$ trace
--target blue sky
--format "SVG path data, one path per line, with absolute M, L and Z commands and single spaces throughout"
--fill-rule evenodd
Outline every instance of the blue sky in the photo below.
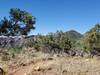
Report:
M 38 34 L 36 33 L 47 34 L 49 32 L 56 32 L 58 30 L 68 31 L 69 30 L 75 30 L 81 33 L 85 33 L 87 31 L 97 23 L 100 23 L 100 0 L 0 0 L 0 18 L 1 20 L 4 16 L 8 16 L 9 15 L 8 13 L 10 8 L 19 8 L 23 10 L 25 10 L 31 13 L 33 13 L 31 14 L 37 18 L 36 23 L 36 29 L 30 33 L 33 34 Z

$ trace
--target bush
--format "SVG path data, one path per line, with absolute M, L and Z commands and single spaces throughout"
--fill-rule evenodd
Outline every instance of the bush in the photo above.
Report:
M 37 39 L 34 44 L 33 46 L 34 48 L 44 52 L 53 53 L 57 53 L 66 52 L 66 51 L 71 49 L 72 47 L 72 43 L 71 42 L 66 36 L 63 32 L 57 32 L 56 34 L 52 33 L 49 33 L 49 34 L 45 36 L 39 35 L 37 35 Z
M 94 25 L 96 26 L 91 29 L 89 30 L 91 31 L 86 32 L 86 33 L 81 41 L 81 43 L 83 47 L 83 49 L 90 52 L 95 49 L 98 48 L 100 48 L 100 32 L 97 31 L 100 31 L 100 24 L 96 24 L 98 25 Z

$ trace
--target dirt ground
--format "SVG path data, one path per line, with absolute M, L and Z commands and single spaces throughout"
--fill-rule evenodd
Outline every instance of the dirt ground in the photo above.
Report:
M 100 75 L 100 60 L 92 59 L 76 58 L 52 58 L 54 59 L 50 58 L 46 60 L 44 59 L 45 60 L 41 60 L 35 63 L 33 62 L 27 65 L 21 66 L 23 67 L 18 67 L 17 69 L 13 69 L 12 71 L 12 75 Z
M 11 62 L 6 62 L 6 64 L 5 64 L 2 62 L 0 62 L 0 65 L 3 65 L 4 70 L 6 71 L 6 75 L 100 75 L 100 59 L 99 57 L 91 58 L 74 57 L 63 57 L 47 56 L 44 57 L 40 56 L 36 56 L 38 57 L 34 57 L 34 59 L 30 59 L 32 60 L 27 63 L 21 63 L 20 66 L 13 65 L 14 63 L 16 64 L 15 62 L 11 63 Z M 8 63 L 10 63 L 9 66 Z

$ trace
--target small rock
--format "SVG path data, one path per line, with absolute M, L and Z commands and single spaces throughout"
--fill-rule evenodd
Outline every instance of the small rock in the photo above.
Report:
M 40 67 L 38 66 L 33 69 L 36 71 L 40 71 Z
M 52 70 L 51 66 L 50 68 L 49 66 L 48 70 Z
M 68 72 L 67 71 L 67 70 L 63 70 L 62 73 Z
M 39 67 L 34 68 L 35 71 L 44 71 L 44 69 L 43 69 L 38 66 Z
M 53 60 L 53 58 L 49 58 L 46 60 Z

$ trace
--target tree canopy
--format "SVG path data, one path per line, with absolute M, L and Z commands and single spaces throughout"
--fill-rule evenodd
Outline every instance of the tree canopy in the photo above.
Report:
M 93 26 L 92 30 L 91 28 L 90 31 L 86 32 L 86 33 L 83 38 L 82 41 L 82 43 L 85 49 L 88 50 L 93 50 L 95 48 L 100 48 L 100 24 L 96 24 L 94 28 Z
M 34 26 L 36 22 L 36 18 L 33 16 L 31 16 L 33 15 L 28 12 L 21 10 L 17 8 L 14 8 L 10 9 L 9 15 L 10 13 L 9 19 L 5 17 L 4 18 L 4 19 L 0 21 L 0 35 L 5 35 L 9 36 L 9 35 L 13 36 L 18 35 L 28 35 L 28 33 L 32 30 L 30 29 L 35 29 L 35 26 Z

